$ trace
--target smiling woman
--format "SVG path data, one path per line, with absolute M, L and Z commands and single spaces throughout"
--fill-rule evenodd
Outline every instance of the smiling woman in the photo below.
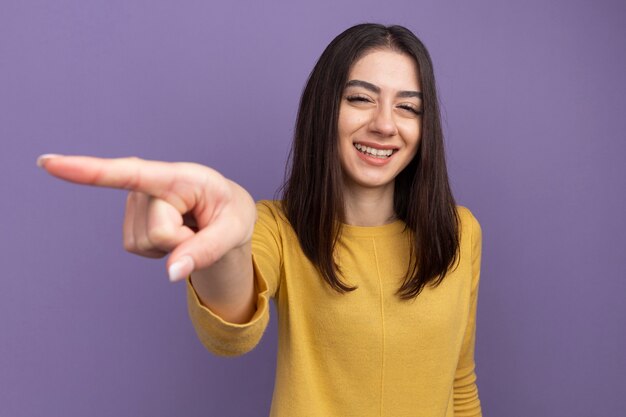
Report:
M 300 101 L 288 176 L 281 201 L 254 203 L 247 191 L 212 169 L 197 164 L 156 162 L 133 159 L 106 160 L 86 157 L 41 156 L 38 163 L 53 175 L 78 183 L 130 189 L 124 226 L 125 249 L 142 256 L 157 257 L 169 254 L 168 267 L 172 281 L 187 279 L 189 314 L 202 344 L 218 355 L 240 355 L 252 349 L 260 341 L 269 320 L 269 298 L 274 298 L 278 310 L 279 348 L 271 416 L 481 416 L 474 366 L 474 336 L 481 253 L 481 228 L 469 210 L 455 205 L 448 182 L 432 64 L 425 46 L 404 27 L 363 24 L 348 29 L 331 42 L 312 71 Z
M 419 80 L 415 62 L 410 56 L 387 50 L 376 50 L 367 54 L 356 62 L 350 72 L 341 104 L 338 125 L 339 154 L 344 180 L 343 192 L 346 197 L 361 193 L 366 193 L 380 201 L 394 202 L 392 198 L 382 198 L 381 194 L 387 194 L 392 197 L 395 177 L 406 167 L 415 156 L 419 144 L 421 123 L 420 110 L 421 106 Z M 393 215 L 393 206 L 389 203 L 389 207 L 381 208 L 381 214 Z M 368 226 L 358 219 L 346 219 L 347 223 Z

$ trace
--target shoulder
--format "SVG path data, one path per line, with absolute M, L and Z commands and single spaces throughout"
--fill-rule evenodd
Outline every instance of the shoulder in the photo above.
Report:
M 463 206 L 458 206 L 456 207 L 460 225 L 461 247 L 462 252 L 469 250 L 470 256 L 474 265 L 478 265 L 479 268 L 482 249 L 482 230 L 480 224 L 472 212 L 467 208 Z
M 460 227 L 460 232 L 462 235 L 468 233 L 471 237 L 471 241 L 475 244 L 477 241 L 480 242 L 482 238 L 482 231 L 480 223 L 470 209 L 464 206 L 457 205 L 456 209 Z
M 277 200 L 261 200 L 256 202 L 256 206 L 258 219 L 272 219 L 277 222 L 286 222 L 286 217 L 282 208 L 282 202 Z
M 257 210 L 272 211 L 282 211 L 281 206 L 282 206 L 281 201 L 277 200 L 260 200 L 256 202 Z
M 283 234 L 287 232 L 291 229 L 290 224 L 282 208 L 282 201 L 276 200 L 261 200 L 256 203 L 257 215 L 256 226 L 255 230 L 260 231 L 264 230 L 267 231 L 271 231 L 276 234 Z
M 467 225 L 466 227 L 476 228 L 480 229 L 480 223 L 470 209 L 464 206 L 458 205 L 456 207 L 456 211 L 461 225 Z

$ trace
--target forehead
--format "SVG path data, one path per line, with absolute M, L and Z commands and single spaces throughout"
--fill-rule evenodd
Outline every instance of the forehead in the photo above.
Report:
M 374 50 L 367 53 L 354 63 L 349 73 L 348 80 L 360 80 L 369 82 L 383 89 L 420 91 L 420 85 L 418 69 L 416 64 L 413 58 L 406 54 L 386 49 L 381 50 Z

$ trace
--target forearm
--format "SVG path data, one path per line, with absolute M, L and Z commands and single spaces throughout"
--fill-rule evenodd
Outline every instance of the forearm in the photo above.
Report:
M 231 250 L 218 261 L 209 267 L 201 270 L 194 271 L 191 275 L 191 282 L 201 302 L 213 312 L 226 321 L 239 324 L 248 322 L 256 310 L 256 296 L 251 251 L 251 243 L 249 242 L 244 245 Z

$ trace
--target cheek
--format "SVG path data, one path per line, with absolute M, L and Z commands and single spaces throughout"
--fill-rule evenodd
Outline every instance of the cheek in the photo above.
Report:
M 345 137 L 350 135 L 360 128 L 366 121 L 367 119 L 363 112 L 352 110 L 354 109 L 345 108 L 340 111 L 338 122 L 338 132 L 341 137 Z
M 407 124 L 401 128 L 401 134 L 405 142 L 408 147 L 415 147 L 416 150 L 419 144 L 421 137 L 421 126 L 418 124 Z

